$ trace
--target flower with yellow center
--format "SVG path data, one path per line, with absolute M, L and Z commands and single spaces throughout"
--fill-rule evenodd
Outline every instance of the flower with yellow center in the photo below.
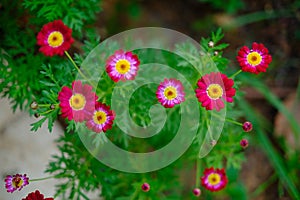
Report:
M 212 185 L 216 185 L 220 183 L 221 179 L 220 175 L 216 173 L 212 173 L 208 176 L 207 180 L 208 178 L 208 183 Z
M 215 100 L 221 98 L 223 94 L 223 90 L 221 86 L 218 84 L 210 84 L 208 88 L 207 89 L 207 94 L 211 99 Z
M 104 124 L 106 121 L 107 117 L 105 112 L 101 111 L 96 111 L 93 117 L 94 122 L 97 124 Z
M 7 190 L 7 192 L 9 192 L 11 193 L 17 190 L 19 190 L 19 191 L 25 186 L 29 184 L 29 178 L 25 175 L 27 174 L 21 175 L 22 174 L 18 174 L 14 175 L 7 175 L 5 179 L 5 186 Z
M 132 80 L 134 79 L 137 74 L 139 68 L 140 62 L 137 55 L 136 55 L 129 51 L 125 52 L 125 51 L 121 49 L 119 50 L 118 50 L 106 60 L 106 71 L 111 79 L 115 82 L 121 81 Z
M 85 97 L 81 94 L 78 93 L 73 95 L 72 96 L 69 101 L 70 102 L 70 106 L 75 110 L 81 110 L 85 107 L 86 101 Z
M 272 58 L 267 48 L 262 44 L 261 44 L 254 42 L 251 49 L 246 46 L 243 46 L 238 52 L 238 54 L 236 58 L 240 66 L 242 71 L 251 73 L 258 74 L 262 72 L 266 72 L 267 69 L 272 60 Z
M 175 88 L 171 86 L 167 87 L 164 91 L 164 95 L 168 100 L 172 100 L 176 98 L 177 96 L 177 92 L 176 88 Z
M 59 105 L 61 112 L 62 117 L 66 118 L 69 120 L 73 120 L 76 122 L 82 122 L 90 118 L 91 114 L 94 112 L 95 108 L 95 100 L 98 99 L 97 95 L 93 92 L 92 91 L 93 87 L 87 84 L 84 84 L 83 85 L 81 81 L 74 81 L 72 84 L 72 88 L 66 87 L 68 86 L 63 86 L 61 90 L 58 94 Z
M 255 66 L 259 65 L 260 64 L 262 60 L 262 56 L 257 52 L 252 52 L 247 55 L 247 60 L 250 65 Z
M 116 69 L 118 73 L 122 74 L 126 74 L 130 69 L 130 62 L 128 60 L 122 59 L 120 60 L 116 63 Z
M 201 182 L 203 187 L 213 192 L 221 190 L 227 186 L 228 180 L 224 169 L 215 169 L 212 167 L 210 168 L 206 168 L 204 172 L 204 174 L 201 178 Z
M 172 78 L 170 79 L 166 79 L 162 82 L 160 83 L 156 92 L 156 96 L 158 100 L 163 106 L 167 108 L 171 108 L 175 106 L 173 105 L 179 104 L 184 101 L 185 101 L 185 97 L 184 89 L 182 83 L 178 80 Z
M 92 130 L 97 133 L 104 132 L 112 128 L 113 123 L 115 116 L 114 112 L 112 111 L 108 105 L 98 102 L 96 102 L 95 106 L 95 110 L 93 113 L 92 117 L 89 117 L 91 118 L 87 120 L 86 125 L 88 129 Z
M 48 36 L 48 40 L 47 40 L 49 45 L 54 48 L 61 46 L 64 41 L 64 38 L 62 33 L 58 31 L 54 31 Z

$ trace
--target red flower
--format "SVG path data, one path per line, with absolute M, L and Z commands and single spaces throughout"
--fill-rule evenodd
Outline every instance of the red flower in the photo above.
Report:
M 72 119 L 77 122 L 82 122 L 87 119 L 90 115 L 90 113 L 94 111 L 95 105 L 95 100 L 98 98 L 94 92 L 92 92 L 92 86 L 91 86 L 87 84 L 82 85 L 82 81 L 74 81 L 72 84 L 72 89 L 69 88 L 65 86 L 61 90 L 58 95 L 58 99 L 60 102 L 59 106 L 60 106 L 62 114 L 62 117 L 67 118 L 69 119 L 67 120 L 72 120 Z
M 247 121 L 247 122 L 244 123 L 242 127 L 245 132 L 250 132 L 252 129 L 253 128 L 252 123 Z
M 96 102 L 95 106 L 95 110 L 86 123 L 86 126 L 90 129 L 96 132 L 96 133 L 100 133 L 101 131 L 106 132 L 107 130 L 112 128 L 112 126 L 115 116 L 114 112 L 111 109 L 110 111 L 110 107 L 104 104 L 97 102 Z
M 27 195 L 28 196 L 22 199 L 23 200 L 54 200 L 54 198 L 44 198 L 44 196 L 45 195 L 41 194 L 40 193 L 37 189 L 36 191 L 31 193 Z
M 144 192 L 148 192 L 150 189 L 150 185 L 147 183 L 143 183 L 141 187 Z
M 67 51 L 70 47 L 74 40 L 72 37 L 72 29 L 68 28 L 61 20 L 56 20 L 54 21 L 44 25 L 39 33 L 38 32 L 37 39 L 37 44 L 42 47 L 40 47 L 39 51 L 43 53 L 44 55 L 49 56 L 58 55 L 62 56 L 66 50 Z
M 234 81 L 231 79 L 227 78 L 227 76 L 218 72 L 212 72 L 212 73 L 205 75 L 200 79 L 199 78 L 198 83 L 197 82 L 198 87 L 195 92 L 198 99 L 198 101 L 202 103 L 202 106 L 206 108 L 206 110 L 211 110 L 216 109 L 217 111 L 221 110 L 225 106 L 223 101 L 232 102 L 233 102 L 233 97 L 236 93 L 235 89 L 231 87 L 234 85 Z
M 268 51 L 268 50 L 263 44 L 259 44 L 254 42 L 252 45 L 252 49 L 250 49 L 246 46 L 244 46 L 240 49 L 238 53 L 237 60 L 243 71 L 252 73 L 257 74 L 261 72 L 265 72 L 272 60 L 272 58 Z
M 213 192 L 221 190 L 227 186 L 228 180 L 224 169 L 215 169 L 212 167 L 210 168 L 205 169 L 204 174 L 205 175 L 201 177 L 202 186 L 209 190 Z

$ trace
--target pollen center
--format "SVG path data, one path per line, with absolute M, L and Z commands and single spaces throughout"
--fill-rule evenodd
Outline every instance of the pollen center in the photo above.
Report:
M 93 117 L 94 122 L 97 124 L 102 124 L 106 122 L 107 116 L 105 112 L 101 111 L 96 111 Z
M 223 91 L 222 87 L 218 84 L 210 84 L 208 88 L 207 89 L 207 93 L 210 98 L 215 100 L 221 97 L 222 97 L 223 93 Z
M 48 36 L 48 40 L 47 40 L 49 45 L 52 47 L 55 47 L 53 48 L 61 46 L 64 41 L 64 38 L 61 32 L 55 31 L 53 32 Z
M 176 88 L 175 88 L 171 86 L 170 86 L 166 88 L 165 87 L 164 93 L 164 95 L 168 100 L 172 100 L 177 97 L 177 92 Z
M 257 52 L 252 52 L 247 55 L 247 60 L 250 65 L 255 66 L 259 65 L 260 64 L 262 60 L 262 56 Z
M 69 103 L 72 108 L 72 109 L 77 110 L 81 110 L 85 107 L 86 101 L 85 97 L 81 94 L 75 94 L 70 98 Z
M 130 69 L 130 62 L 124 59 L 119 60 L 116 64 L 116 69 L 118 73 L 122 74 L 126 74 Z
M 220 183 L 221 179 L 220 175 L 216 173 L 213 173 L 208 176 L 208 181 L 210 185 L 216 185 Z
M 16 188 L 18 188 L 22 186 L 23 184 L 23 179 L 19 177 L 15 178 L 14 178 L 12 182 L 13 186 Z

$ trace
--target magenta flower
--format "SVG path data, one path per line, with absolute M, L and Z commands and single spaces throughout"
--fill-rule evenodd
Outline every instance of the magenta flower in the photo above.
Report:
M 91 86 L 87 84 L 82 85 L 82 81 L 74 81 L 72 84 L 72 89 L 69 88 L 65 86 L 61 90 L 58 95 L 58 99 L 61 103 L 59 105 L 61 109 L 62 117 L 69 119 L 67 120 L 72 120 L 72 119 L 77 122 L 81 122 L 85 120 L 90 114 L 90 113 L 94 111 L 95 104 L 95 100 L 98 98 L 94 92 L 92 92 L 92 86 Z
M 20 191 L 23 187 L 29 184 L 29 178 L 25 175 L 27 174 L 21 175 L 22 174 L 18 174 L 11 176 L 12 175 L 7 175 L 5 179 L 5 186 L 7 190 L 7 192 L 13 193 L 16 190 Z
M 111 108 L 110 107 L 104 104 L 97 102 L 96 101 L 95 108 L 95 109 L 92 115 L 91 114 L 88 120 L 87 119 L 86 126 L 91 130 L 92 130 L 97 133 L 100 133 L 101 131 L 105 132 L 108 130 L 112 128 L 113 122 L 115 118 L 115 115 L 113 111 L 109 109 Z
M 49 56 L 58 55 L 62 56 L 66 50 L 67 51 L 71 46 L 71 44 L 75 41 L 72 37 L 72 29 L 68 28 L 61 20 L 55 20 L 55 21 L 45 24 L 40 31 L 37 36 L 37 44 L 42 47 L 40 47 L 39 51 L 43 53 L 44 55 Z
M 139 67 L 140 62 L 137 56 L 131 52 L 125 52 L 122 50 L 117 50 L 113 55 L 109 57 L 106 63 L 106 71 L 110 77 L 114 82 L 129 80 L 133 80 L 137 74 Z
M 268 51 L 268 50 L 263 44 L 259 44 L 254 42 L 252 45 L 252 49 L 250 49 L 246 46 L 244 46 L 239 50 L 238 55 L 236 58 L 240 65 L 242 70 L 243 71 L 252 73 L 257 74 L 261 72 L 265 72 L 272 60 L 272 58 Z
M 229 103 L 233 102 L 233 97 L 235 94 L 236 90 L 233 88 L 234 82 L 232 79 L 227 78 L 227 76 L 218 72 L 212 72 L 212 73 L 204 75 L 200 80 L 199 78 L 197 85 L 199 87 L 195 90 L 198 101 L 202 103 L 202 107 L 206 107 L 206 110 L 211 110 L 215 109 L 219 112 L 223 107 L 224 109 L 224 101 L 231 102 Z
M 204 174 L 205 175 L 201 177 L 202 186 L 209 190 L 213 192 L 221 190 L 227 186 L 228 180 L 224 169 L 215 169 L 212 167 L 210 168 L 205 169 Z
M 150 189 L 150 185 L 147 183 L 143 183 L 141 187 L 144 192 L 148 192 Z
M 160 83 L 156 92 L 156 96 L 158 100 L 163 106 L 167 108 L 171 108 L 175 106 L 173 105 L 179 104 L 184 101 L 185 101 L 185 96 L 184 89 L 182 83 L 178 80 L 174 79 L 170 78 L 172 79 L 164 79 L 164 81 Z

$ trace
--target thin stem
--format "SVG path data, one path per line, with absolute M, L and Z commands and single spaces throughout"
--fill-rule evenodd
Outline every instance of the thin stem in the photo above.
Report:
M 139 189 L 140 188 L 136 187 L 135 191 L 131 197 L 130 200 L 135 200 L 138 195 L 139 191 Z
M 33 179 L 29 179 L 30 182 L 40 181 L 49 179 L 54 178 L 63 177 L 60 175 L 52 175 L 54 176 L 50 176 L 42 178 Z
M 239 70 L 228 78 L 232 79 L 236 78 L 234 77 L 236 76 L 242 72 L 242 70 Z
M 233 124 L 240 125 L 238 126 L 243 126 L 243 124 L 232 119 L 226 118 L 225 117 L 225 121 L 229 122 Z M 224 119 L 218 115 L 214 114 L 216 113 L 211 112 L 211 116 L 212 115 L 222 120 Z
M 96 89 L 97 88 L 96 85 L 91 82 L 82 72 L 72 58 L 66 50 L 65 53 L 68 58 L 71 62 L 78 72 L 82 77 L 83 78 L 87 81 Z
M 200 159 L 197 158 L 196 165 L 196 183 L 195 187 L 198 188 L 200 184 L 200 167 L 201 169 L 200 164 Z

